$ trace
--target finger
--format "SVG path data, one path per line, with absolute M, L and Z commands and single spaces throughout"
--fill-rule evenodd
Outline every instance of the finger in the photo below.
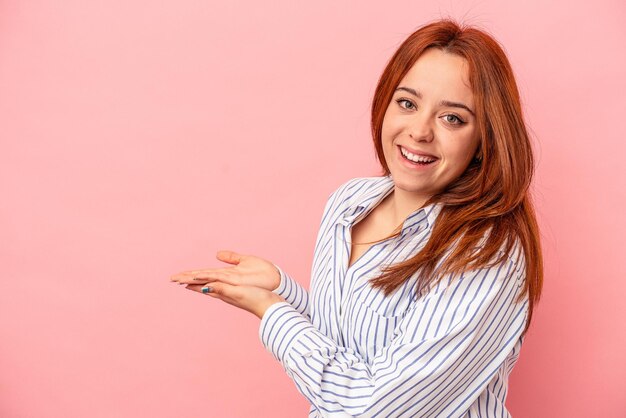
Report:
M 241 280 L 240 275 L 229 270 L 228 271 L 214 272 L 201 272 L 196 276 L 194 281 L 203 281 L 209 283 L 218 281 L 232 285 L 241 285 Z
M 200 274 L 203 274 L 203 277 L 208 277 L 214 273 L 222 273 L 231 268 L 227 268 L 209 269 L 196 270 L 184 271 L 170 276 L 170 281 L 187 281 L 192 279 L 195 277 L 199 277 Z
M 200 273 L 209 272 L 220 272 L 228 269 L 232 269 L 232 267 L 220 267 L 218 268 L 208 268 L 183 271 L 171 276 L 171 277 L 182 276 L 196 275 Z
M 223 298 L 222 297 L 230 298 L 232 296 L 233 290 L 236 290 L 236 287 L 231 285 L 220 282 L 215 282 L 201 286 L 200 287 L 200 291 L 205 294 L 210 296 Z
M 184 284 L 185 279 L 192 276 L 183 275 L 181 274 L 177 274 L 169 277 L 171 282 L 176 282 L 179 284 Z
M 207 295 L 220 300 L 238 308 L 247 310 L 247 308 L 241 304 L 241 288 L 237 286 L 233 286 L 225 283 L 219 282 L 208 284 L 201 288 L 201 292 Z
M 203 294 L 216 297 L 220 297 L 217 293 L 213 291 L 213 287 L 211 286 L 207 286 L 203 284 L 191 284 L 186 286 L 187 289 Z
M 203 284 L 212 282 L 217 281 L 222 281 L 231 284 L 237 284 L 238 282 L 232 275 L 225 272 L 200 272 L 194 275 L 186 275 L 182 276 L 176 280 L 180 283 L 193 284 Z
M 176 282 L 192 277 L 194 277 L 194 275 L 190 272 L 182 272 L 170 276 L 170 280 Z
M 243 256 L 242 255 L 232 251 L 228 250 L 221 250 L 217 252 L 216 257 L 218 260 L 231 264 L 239 264 Z
M 219 298 L 224 300 L 227 299 L 234 301 L 238 297 L 239 289 L 235 286 L 220 282 L 214 282 L 214 283 L 203 285 L 187 285 L 192 290 L 197 291 L 206 295 Z
M 203 284 L 191 284 L 186 286 L 187 289 L 200 293 L 204 293 L 202 290 L 203 286 L 204 287 L 206 286 Z
M 185 278 L 178 280 L 178 284 L 192 285 L 203 285 L 209 282 L 207 279 L 201 278 L 187 277 L 189 278 Z
M 232 293 L 232 286 L 217 283 L 209 286 L 203 285 L 187 285 L 186 288 L 193 291 L 222 300 L 223 301 L 232 305 L 237 306 L 236 300 L 228 296 Z M 226 286 L 227 290 L 224 290 Z

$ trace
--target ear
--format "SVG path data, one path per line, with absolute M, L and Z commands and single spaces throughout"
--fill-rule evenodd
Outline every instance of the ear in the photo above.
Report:
M 476 153 L 473 160 L 474 160 L 474 162 L 478 163 L 482 162 L 483 157 L 481 148 L 479 146 L 479 148 Z

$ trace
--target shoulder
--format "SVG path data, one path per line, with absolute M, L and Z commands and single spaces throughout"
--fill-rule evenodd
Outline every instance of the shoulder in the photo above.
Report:
M 381 190 L 381 188 L 388 187 L 392 180 L 387 176 L 377 176 L 375 177 L 361 177 L 353 178 L 343 183 L 331 193 L 328 199 L 328 203 L 337 206 L 343 205 L 348 206 L 361 203 L 364 197 Z
M 526 271 L 524 251 L 520 240 L 516 237 L 511 237 L 511 247 L 504 241 L 500 246 L 485 264 L 478 266 L 473 265 L 459 272 L 461 274 L 448 273 L 448 277 L 447 284 L 453 284 L 453 288 L 457 286 L 476 288 L 481 289 L 481 293 L 503 293 L 512 300 L 518 297 L 520 292 L 524 292 L 524 286 L 526 278 Z
M 389 184 L 393 181 L 387 176 L 381 176 L 379 177 L 363 177 L 353 178 L 344 182 L 329 195 L 324 210 L 324 218 L 335 219 L 343 214 L 351 213 L 359 206 L 365 206 L 369 199 L 378 194 L 382 190 L 389 187 Z
M 523 246 L 521 240 L 516 236 L 512 235 L 506 240 L 500 246 L 486 266 L 480 269 L 493 277 L 496 281 L 500 282 L 504 285 L 522 287 L 526 279 L 526 259 Z
M 501 245 L 497 253 L 497 257 L 506 263 L 509 263 L 515 266 L 519 266 L 520 268 L 524 268 L 525 264 L 525 256 L 523 246 L 520 238 L 515 235 L 510 235 Z M 510 247 L 508 246 L 510 241 Z
M 442 259 L 438 263 L 438 267 L 451 257 L 457 257 L 467 260 L 466 267 L 454 271 L 457 273 L 448 273 L 448 283 L 453 282 L 455 277 L 463 276 L 483 280 L 490 277 L 495 282 L 517 283 L 519 285 L 524 282 L 526 275 L 526 258 L 521 240 L 513 233 L 496 245 L 499 247 L 486 250 L 494 244 L 488 242 L 491 237 L 493 228 L 489 228 L 468 253 L 459 255 L 457 251 L 458 241 L 447 249 Z
M 525 262 L 525 256 L 523 246 L 520 238 L 515 233 L 510 233 L 501 243 L 498 249 L 497 248 L 488 264 L 496 264 L 500 262 L 508 263 L 512 263 L 515 265 L 523 265 Z M 487 246 L 489 241 L 492 237 L 493 227 L 489 227 L 482 235 L 474 247 L 474 252 L 477 253 L 481 252 Z

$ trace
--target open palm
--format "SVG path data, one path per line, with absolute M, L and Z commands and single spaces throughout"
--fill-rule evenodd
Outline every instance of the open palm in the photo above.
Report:
M 232 265 L 230 267 L 214 268 L 185 271 L 171 276 L 171 280 L 183 284 L 204 284 L 217 281 L 237 286 L 242 285 L 259 287 L 270 291 L 276 289 L 280 283 L 280 273 L 273 263 L 257 256 L 240 254 L 232 251 L 222 250 L 216 254 L 216 259 Z

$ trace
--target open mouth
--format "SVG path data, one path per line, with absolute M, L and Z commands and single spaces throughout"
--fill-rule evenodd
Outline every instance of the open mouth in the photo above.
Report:
M 402 157 L 407 161 L 415 165 L 426 166 L 431 164 L 438 160 L 437 158 L 429 155 L 421 155 L 412 153 L 407 150 L 401 146 L 399 146 Z

